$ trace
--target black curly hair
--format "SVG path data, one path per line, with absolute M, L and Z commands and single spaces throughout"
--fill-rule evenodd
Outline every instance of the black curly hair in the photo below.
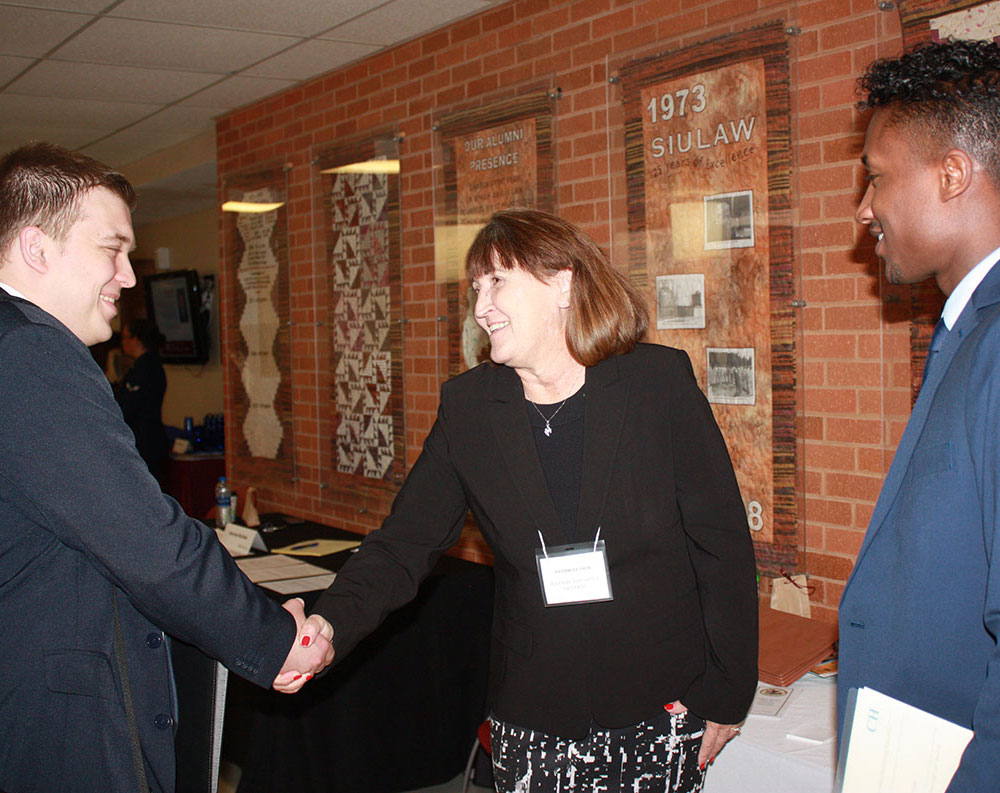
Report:
M 1000 187 L 1000 46 L 991 41 L 958 40 L 926 45 L 897 58 L 879 60 L 871 64 L 857 84 L 864 97 L 858 104 L 861 109 L 884 108 L 890 113 L 891 124 L 904 124 L 915 133 L 921 133 L 928 155 L 952 146 L 965 151 L 985 168 L 995 186 Z

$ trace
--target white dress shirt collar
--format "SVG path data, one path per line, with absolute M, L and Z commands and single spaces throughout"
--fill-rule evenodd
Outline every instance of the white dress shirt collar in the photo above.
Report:
M 989 254 L 966 274 L 955 288 L 945 303 L 942 313 L 942 318 L 949 331 L 953 328 L 972 295 L 1000 257 L 1000 247 Z
M 23 299 L 27 299 L 24 295 L 14 288 L 0 281 L 0 289 L 2 289 L 12 296 L 18 297 Z

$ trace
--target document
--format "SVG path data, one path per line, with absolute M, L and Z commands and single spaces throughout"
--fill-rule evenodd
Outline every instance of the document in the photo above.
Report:
M 293 595 L 300 593 L 327 589 L 333 582 L 335 578 L 335 573 L 327 573 L 322 575 L 309 576 L 300 578 L 278 580 L 262 583 L 261 587 L 283 594 Z
M 778 718 L 787 704 L 795 695 L 795 690 L 790 687 L 781 687 L 764 684 L 758 684 L 758 688 L 750 707 L 748 715 L 766 718 Z
M 838 768 L 836 790 L 840 793 L 895 793 L 902 790 L 911 793 L 944 793 L 958 766 L 965 748 L 973 735 L 972 731 L 866 687 L 850 691 L 846 710 L 844 732 L 846 738 L 842 743 Z
M 324 568 L 285 556 L 273 555 L 244 558 L 236 560 L 238 567 L 255 583 L 260 583 L 286 579 L 300 578 L 317 575 L 326 575 L 330 572 Z

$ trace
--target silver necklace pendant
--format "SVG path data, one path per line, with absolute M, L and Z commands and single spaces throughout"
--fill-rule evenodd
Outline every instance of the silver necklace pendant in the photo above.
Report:
M 555 418 L 556 414 L 564 407 L 569 398 L 567 398 L 558 406 L 551 416 L 547 417 L 545 416 L 534 402 L 528 401 L 545 422 L 545 426 L 543 430 L 544 435 L 547 437 L 551 436 L 553 431 L 550 424 L 551 420 Z

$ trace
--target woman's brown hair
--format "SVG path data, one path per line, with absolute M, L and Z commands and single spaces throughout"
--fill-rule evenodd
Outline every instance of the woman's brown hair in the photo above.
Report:
M 562 270 L 570 270 L 573 276 L 565 342 L 572 357 L 583 366 L 592 366 L 613 355 L 630 352 L 648 329 L 648 316 L 645 302 L 631 282 L 614 268 L 590 237 L 571 223 L 551 214 L 537 210 L 518 209 L 497 212 L 477 235 L 467 254 L 466 275 L 471 280 L 493 272 L 499 266 L 508 269 L 521 268 L 539 280 L 546 281 Z

